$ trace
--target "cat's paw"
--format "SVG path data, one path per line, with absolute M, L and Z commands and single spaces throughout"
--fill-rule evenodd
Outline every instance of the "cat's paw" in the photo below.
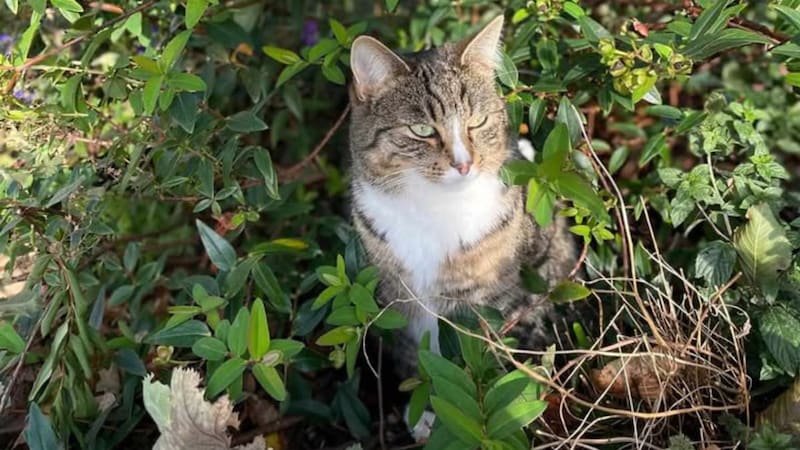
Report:
M 437 415 L 430 411 L 423 411 L 422 415 L 417 423 L 414 427 L 409 427 L 409 405 L 406 405 L 404 416 L 404 421 L 409 432 L 416 442 L 422 442 L 427 441 L 431 434 L 431 431 Z

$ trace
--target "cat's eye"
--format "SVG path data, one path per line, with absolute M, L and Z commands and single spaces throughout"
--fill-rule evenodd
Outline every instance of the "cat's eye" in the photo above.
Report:
M 432 126 L 425 124 L 415 124 L 408 127 L 415 135 L 419 137 L 426 138 L 433 136 L 435 134 L 435 130 Z
M 469 119 L 468 126 L 469 129 L 473 129 L 481 127 L 486 124 L 488 120 L 488 116 L 486 115 L 476 115 Z

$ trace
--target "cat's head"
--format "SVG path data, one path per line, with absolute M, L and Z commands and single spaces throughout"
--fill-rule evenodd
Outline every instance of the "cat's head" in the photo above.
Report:
M 495 73 L 500 61 L 499 49 L 503 20 L 502 16 L 493 20 L 475 36 L 465 41 L 402 57 L 371 37 L 361 36 L 354 40 L 351 51 L 351 67 L 353 74 L 351 93 L 352 114 L 350 136 L 355 175 L 387 189 L 396 188 L 419 177 L 438 184 L 460 185 L 483 174 L 497 174 L 509 154 L 505 104 L 496 87 Z

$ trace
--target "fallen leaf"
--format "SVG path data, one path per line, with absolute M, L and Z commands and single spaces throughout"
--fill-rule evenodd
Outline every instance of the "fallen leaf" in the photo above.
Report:
M 233 406 L 227 396 L 223 396 L 213 403 L 207 402 L 204 398 L 204 391 L 198 387 L 201 380 L 200 375 L 192 369 L 176 368 L 172 373 L 170 388 L 157 381 L 152 382 L 152 374 L 143 380 L 145 407 L 158 426 L 161 435 L 153 448 L 157 450 L 220 450 L 224 449 L 243 450 L 266 450 L 264 438 L 259 435 L 252 443 L 231 448 L 231 438 L 227 431 L 228 427 L 237 428 L 240 424 L 237 413 L 233 412 Z

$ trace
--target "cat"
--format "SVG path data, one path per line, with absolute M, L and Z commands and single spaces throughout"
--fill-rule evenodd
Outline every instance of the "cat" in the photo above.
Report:
M 401 57 L 374 38 L 362 35 L 354 40 L 351 50 L 352 85 L 349 92 L 352 110 L 349 137 L 352 165 L 352 220 L 371 264 L 378 266 L 381 278 L 377 295 L 384 304 L 391 303 L 409 319 L 409 324 L 398 336 L 394 348 L 395 368 L 404 377 L 412 373 L 416 359 L 416 349 L 424 333 L 430 332 L 431 351 L 439 352 L 437 315 L 449 316 L 464 308 L 488 305 L 500 311 L 506 320 L 522 317 L 512 331 L 525 347 L 543 350 L 545 343 L 554 342 L 552 325 L 562 318 L 544 296 L 531 296 L 519 285 L 522 265 L 534 266 L 541 276 L 552 283 L 567 277 L 575 262 L 575 244 L 561 218 L 545 229 L 538 227 L 525 209 L 525 193 L 520 186 L 506 186 L 501 178 L 501 167 L 512 158 L 520 158 L 514 131 L 509 129 L 505 103 L 496 86 L 495 75 L 499 66 L 503 16 L 493 20 L 469 40 Z

